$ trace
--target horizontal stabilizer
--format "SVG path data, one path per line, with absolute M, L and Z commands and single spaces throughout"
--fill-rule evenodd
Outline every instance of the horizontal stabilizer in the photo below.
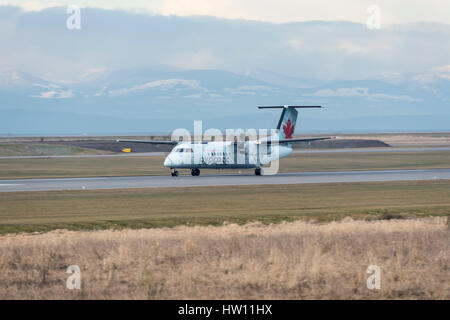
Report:
M 322 140 L 333 139 L 333 137 L 318 137 L 316 138 L 309 138 L 289 139 L 285 139 L 279 140 L 279 143 L 284 143 L 301 142 L 306 142 L 317 141 Z
M 322 108 L 322 106 L 295 106 L 286 105 L 282 106 L 260 106 L 257 108 L 261 109 L 276 108 Z
M 179 143 L 178 141 L 162 140 L 163 141 L 151 140 L 127 140 L 119 139 L 115 141 L 118 142 L 124 142 L 139 143 L 158 144 L 175 145 Z
M 282 139 L 278 140 L 278 143 L 281 144 L 289 143 L 304 142 L 318 141 L 321 140 L 335 139 L 337 137 L 318 137 L 316 138 L 302 138 L 286 139 Z M 263 142 L 269 144 L 272 143 L 272 140 L 266 140 L 268 141 L 265 141 Z

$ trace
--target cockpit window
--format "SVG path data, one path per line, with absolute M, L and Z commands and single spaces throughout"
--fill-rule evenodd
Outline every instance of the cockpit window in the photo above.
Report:
M 174 152 L 178 152 L 180 153 L 184 152 L 189 153 L 193 152 L 192 148 L 180 148 L 175 150 L 174 151 Z

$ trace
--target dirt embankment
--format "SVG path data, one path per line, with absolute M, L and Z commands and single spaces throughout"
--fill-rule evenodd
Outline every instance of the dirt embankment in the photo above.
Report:
M 390 147 L 390 145 L 384 142 L 379 140 L 357 139 L 331 139 L 333 140 L 328 140 L 312 141 L 310 144 L 306 143 L 298 143 L 294 145 L 294 149 L 331 149 L 352 148 L 361 148 L 384 147 Z
M 73 141 L 58 141 L 44 142 L 47 144 L 54 144 L 68 146 L 73 146 L 90 149 L 114 152 L 118 153 L 119 152 L 126 148 L 130 148 L 132 152 L 168 152 L 174 147 L 170 145 L 151 144 L 137 143 L 133 143 L 117 142 L 114 140 L 75 140 Z

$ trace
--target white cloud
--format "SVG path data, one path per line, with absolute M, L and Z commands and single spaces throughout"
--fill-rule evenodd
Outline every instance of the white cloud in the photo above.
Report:
M 53 98 L 60 99 L 69 98 L 73 96 L 73 94 L 72 90 L 62 90 L 58 91 L 54 90 L 50 90 L 52 91 L 43 92 L 38 96 L 30 96 L 32 97 L 48 99 Z
M 234 95 L 252 95 L 252 96 L 256 95 L 256 92 L 252 91 L 241 90 L 237 88 L 225 88 L 224 90 Z
M 319 90 L 312 94 L 305 94 L 307 95 L 321 97 L 349 97 L 362 96 L 366 96 L 370 93 L 368 93 L 368 88 L 365 88 L 355 87 L 353 88 L 340 88 L 336 90 L 329 89 L 325 89 Z
M 393 95 L 381 93 L 370 93 L 368 88 L 358 87 L 353 87 L 351 88 L 339 88 L 335 90 L 329 89 L 325 89 L 319 90 L 311 94 L 305 94 L 305 96 L 324 97 L 363 97 L 369 100 L 379 100 L 383 99 L 398 100 L 416 102 L 422 101 L 422 99 L 411 97 L 407 95 Z
M 7 78 L 11 80 L 16 80 L 20 79 L 20 76 L 17 70 L 15 70 L 9 67 L 2 67 L 4 68 L 0 68 L 0 77 L 5 78 Z
M 198 80 L 173 79 L 167 79 L 165 80 L 158 80 L 145 83 L 145 84 L 134 86 L 130 88 L 126 88 L 115 90 L 110 90 L 109 93 L 110 95 L 117 96 L 131 93 L 132 92 L 145 90 L 156 89 L 165 90 L 173 88 L 177 86 L 181 86 L 193 89 L 199 89 L 203 90 Z
M 192 15 L 204 15 L 235 19 L 243 19 L 274 22 L 278 23 L 316 20 L 325 21 L 349 21 L 361 23 L 365 23 L 368 17 L 366 11 L 368 6 L 374 4 L 372 0 L 362 0 L 358 1 L 350 0 L 331 1 L 327 0 L 304 1 L 282 0 L 275 1 L 271 0 L 154 0 L 150 1 L 134 0 L 123 1 L 113 0 L 79 0 L 75 3 L 81 7 L 94 7 L 106 9 L 120 9 L 145 12 L 152 14 L 175 15 L 185 16 Z M 448 23 L 450 14 L 450 2 L 446 0 L 378 0 L 374 3 L 381 8 L 381 24 L 387 24 L 416 22 L 423 21 Z M 67 6 L 67 0 L 44 0 L 38 1 L 16 0 L 1 0 L 0 4 L 7 5 L 17 5 L 29 11 L 36 11 L 55 6 Z
M 95 93 L 94 92 L 94 96 L 101 96 L 105 95 L 105 90 L 106 92 L 107 88 L 105 85 L 103 88 Z
M 85 72 L 79 75 L 79 78 L 85 79 L 83 78 L 89 78 L 95 75 L 97 75 L 103 73 L 108 70 L 108 68 L 102 67 L 99 67 L 95 68 L 91 68 L 89 69 Z
M 197 99 L 202 98 L 202 94 L 191 94 L 189 95 L 185 95 L 184 98 L 188 98 Z
M 292 39 L 287 40 L 283 42 L 282 41 L 282 45 L 293 49 L 299 50 L 299 49 L 303 50 L 307 50 L 308 48 L 307 44 L 306 46 L 304 40 L 299 38 L 294 38 Z
M 0 65 L 55 83 L 67 86 L 92 80 L 107 71 L 127 70 L 168 66 L 176 69 L 212 69 L 229 71 L 240 74 L 248 74 L 248 70 L 264 70 L 265 74 L 276 74 L 287 78 L 254 76 L 262 80 L 279 78 L 284 83 L 292 83 L 296 86 L 302 85 L 296 79 L 386 79 L 390 81 L 410 80 L 412 75 L 423 73 L 436 67 L 449 64 L 450 48 L 450 25 L 409 25 L 395 26 L 378 31 L 367 30 L 364 25 L 322 22 L 283 25 L 202 18 L 169 18 L 131 14 L 124 11 L 86 10 L 85 17 L 90 17 L 89 30 L 70 32 L 65 28 L 64 19 L 65 9 L 37 13 L 20 13 L 3 7 L 5 13 L 0 22 L 0 42 L 5 50 L 0 50 Z M 160 79 L 180 77 L 161 75 Z M 243 89 L 244 95 L 254 90 Z M 143 83 L 150 80 L 142 79 L 138 83 Z M 8 24 L 8 28 L 2 28 L 2 24 Z M 385 77 L 389 73 L 396 77 Z M 140 88 L 127 88 L 135 91 Z M 441 73 L 444 79 L 447 73 Z
M 12 5 L 20 4 L 21 7 L 26 11 L 41 11 L 41 10 L 61 5 L 62 4 L 58 1 L 2 1 L 0 4 L 2 4 L 2 2 L 6 4 L 14 4 Z
M 47 91 L 49 92 L 44 92 L 42 93 L 38 96 L 34 96 L 32 97 L 47 98 L 52 98 L 56 96 L 57 95 L 57 91 Z
M 17 72 L 13 72 L 12 74 L 11 72 L 11 79 L 14 80 L 19 80 L 20 78 L 19 74 Z
M 270 86 L 260 85 L 243 85 L 245 86 L 241 86 L 237 89 L 241 90 L 256 91 L 270 91 L 274 90 L 274 88 Z
M 33 85 L 39 87 L 47 89 L 57 89 L 61 87 L 58 85 L 49 83 L 49 84 L 34 83 Z
M 261 95 L 266 95 L 266 92 L 276 91 L 276 88 L 270 86 L 260 85 L 245 85 L 235 88 L 225 88 L 224 90 L 234 95 L 250 95 L 254 96 L 258 93 Z
M 449 80 L 450 82 L 450 65 L 447 65 L 443 66 L 437 67 L 425 73 L 420 74 L 414 77 L 413 80 L 417 81 L 420 83 L 425 84 L 434 82 L 442 79 L 445 80 Z
M 424 100 L 422 99 L 416 98 L 406 95 L 392 95 L 380 93 L 376 93 L 374 94 L 370 94 L 366 97 L 369 99 L 373 100 L 386 99 L 397 100 L 415 102 L 419 102 Z
M 167 54 L 167 56 L 163 59 L 163 63 L 180 68 L 189 69 L 211 69 L 215 68 L 219 65 L 217 59 L 210 51 L 205 49 L 201 49 L 192 53 L 193 52 L 179 52 L 178 50 L 171 54 Z
M 368 46 L 364 46 L 356 43 L 350 42 L 343 42 L 339 47 L 339 49 L 349 54 L 364 54 L 370 52 L 371 48 Z
M 358 1 L 350 0 L 331 1 L 327 0 L 303 1 L 281 0 L 275 1 L 269 0 L 165 0 L 156 12 L 168 15 L 209 15 L 233 19 L 245 19 L 274 22 L 279 23 L 316 20 L 325 21 L 349 21 L 361 23 L 365 23 L 368 17 L 366 10 L 368 6 L 373 4 L 373 0 L 362 0 Z M 427 21 L 448 23 L 450 14 L 450 3 L 446 0 L 430 0 L 426 1 L 420 0 L 377 0 L 376 4 L 381 8 L 381 23 L 386 24 Z M 154 6 L 151 10 L 155 10 Z

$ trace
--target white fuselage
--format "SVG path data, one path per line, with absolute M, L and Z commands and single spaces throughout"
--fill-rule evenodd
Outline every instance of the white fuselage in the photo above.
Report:
M 272 162 L 288 156 L 292 151 L 292 147 L 283 145 L 270 145 L 254 141 L 250 141 L 237 143 L 231 142 L 186 143 L 181 143 L 176 146 L 165 159 L 164 166 L 171 168 L 204 168 L 223 169 L 227 168 L 234 169 L 259 168 Z

